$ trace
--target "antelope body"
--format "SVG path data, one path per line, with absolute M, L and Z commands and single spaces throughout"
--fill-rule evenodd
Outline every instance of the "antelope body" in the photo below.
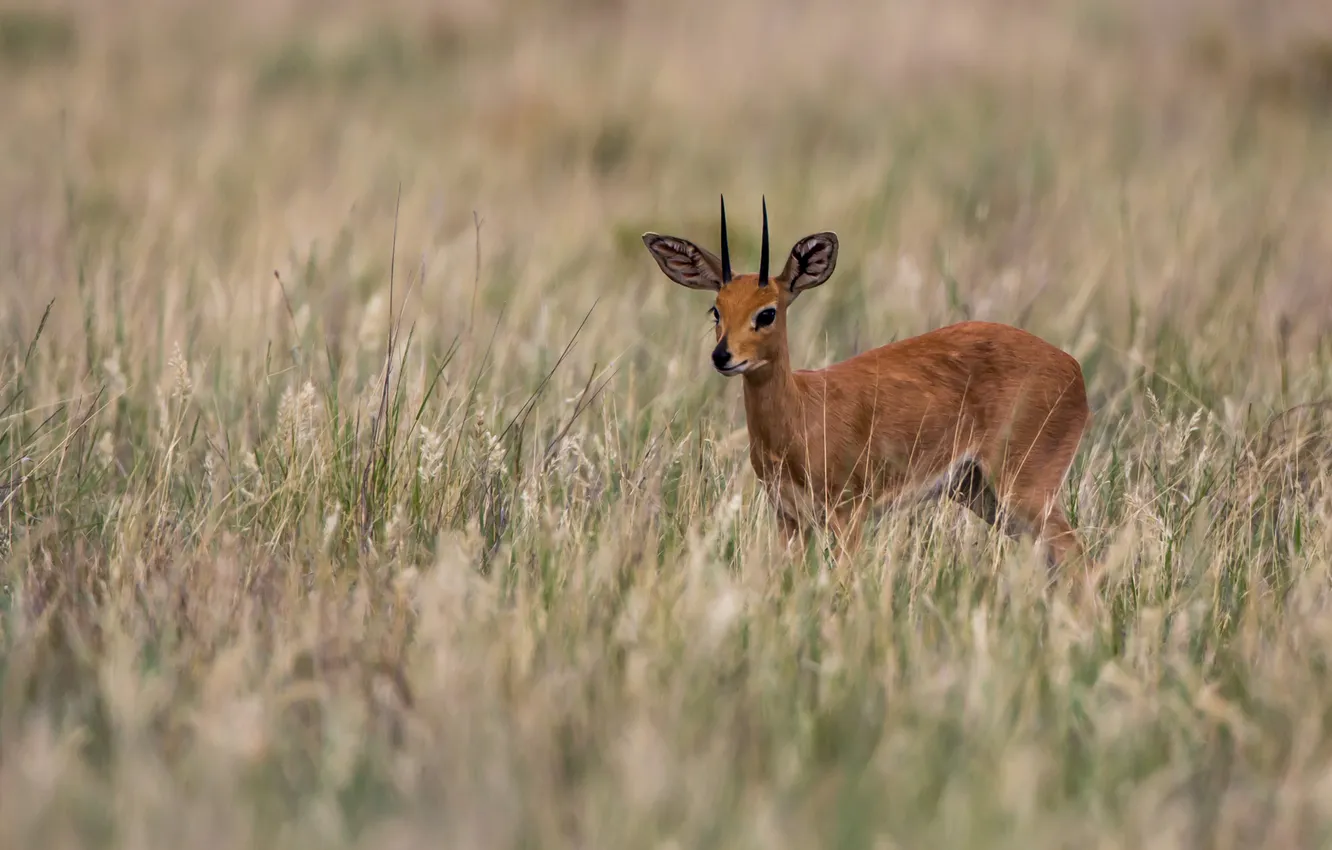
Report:
M 1052 566 L 1083 555 L 1081 544 L 1058 501 L 1060 489 L 1090 418 L 1081 368 L 1073 357 L 1028 332 L 1002 324 L 969 320 L 876 348 L 818 370 L 792 370 L 787 343 L 788 306 L 803 292 L 826 283 L 835 268 L 839 244 L 834 232 L 816 233 L 796 242 L 779 274 L 770 278 L 766 200 L 759 274 L 731 274 L 723 199 L 721 213 L 721 258 L 687 240 L 647 232 L 642 238 L 664 274 L 679 285 L 717 293 L 712 311 L 717 341 L 711 360 L 722 376 L 742 376 L 751 465 L 775 506 L 780 523 L 790 539 L 801 539 L 811 527 L 827 525 L 845 547 L 855 543 L 868 506 L 950 497 L 1012 535 L 1027 529 L 1045 544 Z

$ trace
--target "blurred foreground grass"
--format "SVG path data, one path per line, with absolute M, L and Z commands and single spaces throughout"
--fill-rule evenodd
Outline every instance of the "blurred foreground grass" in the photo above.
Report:
M 1332 631 L 1327 427 L 1332 317 L 1332 15 L 1312 0 L 1270 9 L 1250 2 L 916 2 L 652 4 L 621 0 L 385 4 L 128 0 L 114 5 L 0 4 L 0 541 L 0 842 L 7 847 L 1307 847 L 1332 839 Z M 663 280 L 637 238 L 649 228 L 715 243 L 717 193 L 731 198 L 737 265 L 756 261 L 759 194 L 767 195 L 779 249 L 812 230 L 837 230 L 844 246 L 835 279 L 795 311 L 797 365 L 815 365 L 967 316 L 1021 323 L 1082 361 L 1096 415 L 1066 496 L 1073 516 L 1112 573 L 1105 595 L 1086 609 L 1046 590 L 1028 542 L 998 540 L 952 506 L 886 517 L 854 564 L 786 558 L 748 466 L 738 388 L 709 370 L 707 301 Z

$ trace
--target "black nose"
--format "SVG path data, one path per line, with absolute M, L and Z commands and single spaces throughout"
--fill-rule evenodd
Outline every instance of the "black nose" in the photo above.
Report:
M 720 370 L 724 369 L 729 362 L 731 357 L 726 341 L 723 339 L 714 349 L 712 353 L 712 360 L 716 369 Z

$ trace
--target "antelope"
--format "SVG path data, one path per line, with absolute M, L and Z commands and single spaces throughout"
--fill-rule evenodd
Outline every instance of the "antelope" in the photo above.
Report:
M 790 306 L 803 293 L 827 283 L 836 266 L 840 242 L 834 232 L 818 232 L 796 241 L 779 274 L 770 277 L 768 218 L 764 197 L 761 251 L 758 274 L 733 274 L 729 254 L 724 196 L 721 200 L 721 257 L 685 239 L 648 232 L 641 237 L 664 275 L 683 287 L 717 293 L 710 314 L 716 329 L 711 365 L 724 377 L 742 377 L 750 463 L 773 506 L 788 543 L 804 541 L 807 530 L 823 526 L 845 551 L 859 540 L 864 513 L 871 507 L 950 497 L 1012 537 L 1026 529 L 1043 544 L 1050 569 L 1084 556 L 1082 544 L 1059 503 L 1059 493 L 1090 419 L 1082 371 L 1077 359 L 1030 333 L 1006 324 L 966 320 L 869 350 L 823 368 L 792 371 L 786 325 Z

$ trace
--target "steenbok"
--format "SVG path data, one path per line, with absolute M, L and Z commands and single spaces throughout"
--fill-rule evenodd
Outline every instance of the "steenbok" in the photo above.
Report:
M 857 540 L 866 509 L 875 504 L 913 502 L 947 495 L 1013 536 L 1027 529 L 1046 545 L 1051 567 L 1083 557 L 1082 545 L 1059 504 L 1059 493 L 1090 418 L 1081 368 L 1075 358 L 1018 327 L 968 320 L 870 350 L 822 369 L 792 371 L 787 332 L 788 307 L 802 292 L 824 284 L 835 270 L 839 244 L 834 232 L 815 233 L 796 242 L 779 274 L 770 278 L 768 224 L 765 198 L 759 273 L 732 275 L 723 198 L 721 208 L 721 258 L 684 239 L 647 232 L 642 239 L 666 277 L 687 288 L 715 291 L 713 365 L 724 377 L 742 376 L 751 465 L 772 501 L 788 540 L 803 542 L 804 532 L 814 526 L 829 528 L 845 549 Z

